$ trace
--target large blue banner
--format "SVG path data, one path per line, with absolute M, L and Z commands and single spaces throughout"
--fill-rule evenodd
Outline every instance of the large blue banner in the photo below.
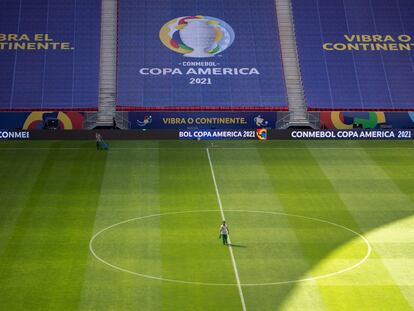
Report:
M 414 6 L 412 0 L 293 0 L 295 26 L 302 72 L 308 105 L 313 108 L 374 110 L 381 109 L 414 109 Z
M 118 105 L 126 107 L 131 106 L 150 107 L 227 107 L 254 107 L 287 106 L 282 70 L 274 0 L 244 0 L 234 1 L 212 0 L 155 0 L 147 1 L 123 0 L 119 2 L 118 91 Z
M 0 66 L 1 70 L 0 85 L 0 109 L 9 109 L 92 108 L 97 107 L 98 95 L 99 60 L 101 0 L 82 1 L 78 0 L 2 0 L 0 12 Z

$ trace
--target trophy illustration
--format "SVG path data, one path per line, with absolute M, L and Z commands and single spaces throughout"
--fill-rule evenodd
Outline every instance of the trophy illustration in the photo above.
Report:
M 193 51 L 184 55 L 184 56 L 189 57 L 194 57 L 198 58 L 207 57 L 213 57 L 214 55 L 207 52 L 212 49 L 216 36 L 216 32 L 213 26 L 208 24 L 208 20 L 204 19 L 195 19 L 191 20 L 187 20 L 188 24 L 184 29 L 180 30 L 180 36 L 183 43 L 193 49 Z

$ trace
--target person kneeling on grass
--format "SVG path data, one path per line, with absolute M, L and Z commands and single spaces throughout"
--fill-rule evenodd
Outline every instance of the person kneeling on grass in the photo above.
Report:
M 101 149 L 102 136 L 98 133 L 97 132 L 95 136 L 96 140 L 96 148 L 97 150 Z
M 96 133 L 96 146 L 97 150 L 107 150 L 109 149 L 109 145 L 103 140 L 102 136 L 98 133 Z
M 222 225 L 220 227 L 220 234 L 219 238 L 221 238 L 223 242 L 223 245 L 227 245 L 228 244 L 227 239 L 228 241 L 229 230 L 225 221 L 223 221 Z

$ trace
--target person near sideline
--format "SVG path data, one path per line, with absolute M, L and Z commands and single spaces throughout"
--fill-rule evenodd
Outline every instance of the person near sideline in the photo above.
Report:
M 101 149 L 101 145 L 102 137 L 99 133 L 96 133 L 96 148 L 97 150 Z
M 220 227 L 220 234 L 219 238 L 221 238 L 224 246 L 228 244 L 227 240 L 228 241 L 229 230 L 225 221 L 224 220 Z

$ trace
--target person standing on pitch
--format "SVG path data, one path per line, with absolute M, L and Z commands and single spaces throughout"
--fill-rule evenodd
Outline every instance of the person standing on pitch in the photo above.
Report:
M 220 227 L 220 234 L 219 238 L 222 238 L 223 244 L 223 245 L 227 245 L 228 244 L 227 239 L 228 241 L 229 230 L 225 221 L 223 221 L 222 225 Z

